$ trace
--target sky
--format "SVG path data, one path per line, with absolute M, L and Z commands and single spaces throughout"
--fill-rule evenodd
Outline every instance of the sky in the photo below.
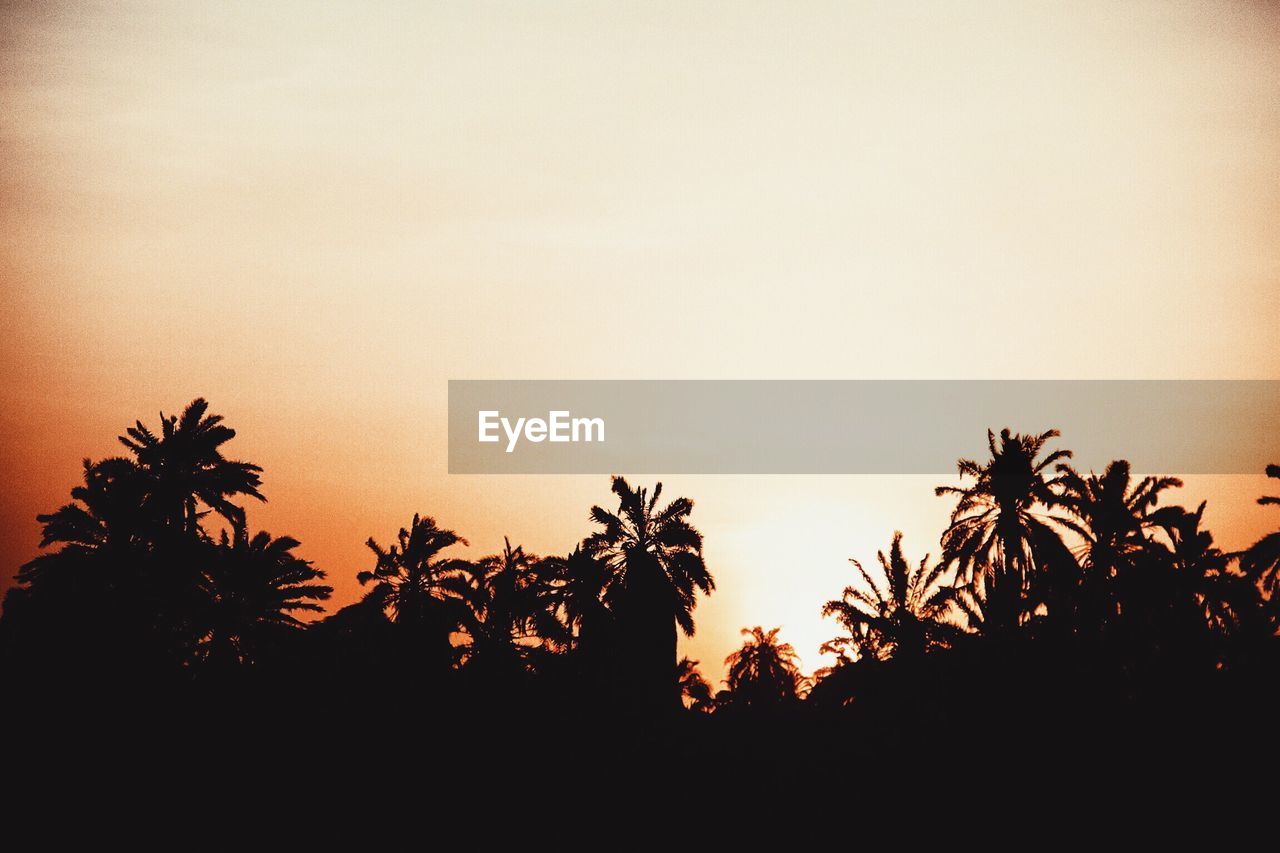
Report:
M 593 3 L 67 3 L 0 2 L 0 319 L 0 561 L 5 579 L 38 550 L 36 514 L 57 508 L 80 477 L 80 459 L 118 454 L 122 429 L 204 395 L 239 433 L 228 452 L 265 466 L 266 505 L 251 507 L 251 525 L 295 536 L 335 587 L 334 606 L 356 600 L 369 535 L 386 542 L 419 511 L 468 537 L 473 557 L 500 549 L 504 534 L 537 553 L 563 553 L 592 529 L 586 511 L 611 497 L 606 477 L 447 476 L 446 380 L 498 378 L 1280 378 L 1280 9 L 1264 3 Z M 698 634 L 683 646 L 716 679 L 743 626 L 780 626 L 811 671 L 836 626 L 819 618 L 820 605 L 853 579 L 847 557 L 869 562 L 901 528 L 909 558 L 935 553 L 950 507 L 922 477 L 669 477 L 665 493 L 690 495 L 718 591 L 697 608 Z M 1261 477 L 1189 477 L 1181 501 L 1210 500 L 1208 519 L 1223 547 L 1243 548 L 1277 521 L 1253 500 L 1269 486 Z

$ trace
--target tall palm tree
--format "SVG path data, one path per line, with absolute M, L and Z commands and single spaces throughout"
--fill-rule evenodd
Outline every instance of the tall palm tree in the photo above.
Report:
M 1058 505 L 1062 476 L 1047 477 L 1053 465 L 1072 456 L 1069 450 L 1057 450 L 1041 456 L 1049 440 L 1060 436 L 1055 429 L 1037 435 L 1012 433 L 1006 427 L 997 438 L 988 430 L 989 460 L 982 464 L 964 458 L 958 461 L 960 478 L 973 478 L 973 484 L 959 487 L 941 486 L 934 489 L 937 496 L 954 495 L 958 500 L 942 538 L 944 564 L 957 564 L 964 578 L 980 585 L 985 604 L 986 626 L 997 628 L 1014 627 L 1046 600 L 1045 590 L 1032 585 L 1034 581 L 1052 580 L 1061 588 L 1074 579 L 1076 563 L 1044 512 Z
M 371 537 L 366 543 L 376 556 L 374 570 L 357 573 L 357 580 L 362 585 L 373 583 L 365 599 L 384 609 L 411 646 L 417 646 L 442 668 L 452 662 L 453 650 L 450 636 L 457 628 L 460 617 L 456 599 L 446 593 L 441 581 L 459 572 L 460 560 L 442 557 L 442 552 L 455 545 L 469 543 L 453 531 L 439 527 L 434 518 L 415 515 L 410 527 L 400 529 L 396 543 L 385 549 Z
M 594 505 L 591 510 L 591 519 L 601 527 L 584 541 L 584 550 L 602 560 L 611 574 L 606 599 L 614 611 L 621 614 L 632 655 L 631 663 L 639 690 L 653 701 L 672 707 L 680 701 L 670 676 L 677 663 L 677 629 L 691 637 L 696 629 L 692 617 L 698 591 L 709 595 L 715 584 L 702 558 L 702 536 L 688 521 L 694 502 L 682 496 L 659 508 L 662 483 L 656 485 L 651 496 L 646 489 L 633 489 L 622 476 L 614 476 L 611 487 L 620 502 L 616 514 Z
M 224 530 L 205 574 L 208 632 L 203 641 L 203 656 L 210 663 L 228 665 L 252 663 L 261 651 L 304 624 L 295 614 L 306 612 L 323 612 L 320 602 L 329 598 L 332 588 L 319 582 L 326 574 L 292 552 L 300 543 L 291 537 L 274 538 L 264 530 L 251 537 L 243 523 L 237 523 L 230 532 Z
M 778 641 L 779 627 L 766 632 L 757 626 L 740 632 L 747 638 L 742 647 L 728 656 L 725 662 L 728 668 L 726 680 L 730 702 L 735 705 L 749 707 L 765 707 L 783 704 L 798 700 L 809 683 L 799 670 L 800 663 L 792 645 Z
M 836 653 L 846 658 L 845 651 L 851 651 L 854 659 L 921 654 L 932 648 L 947 645 L 963 632 L 947 618 L 956 610 L 967 613 L 970 603 L 958 587 L 942 582 L 947 568 L 942 562 L 928 567 L 928 554 L 914 567 L 909 564 L 902 551 L 901 531 L 894 533 L 888 557 L 882 550 L 877 553 L 880 570 L 876 578 L 855 559 L 848 560 L 859 573 L 860 584 L 847 586 L 840 599 L 828 601 L 822 609 L 823 617 L 832 616 L 850 633 L 824 644 L 823 651 Z
M 1280 600 L 1280 530 L 1263 537 L 1251 546 L 1242 556 L 1241 566 L 1245 573 L 1255 581 L 1272 602 Z M 1280 496 L 1262 496 L 1257 499 L 1259 505 L 1280 505 Z M 1269 478 L 1280 479 L 1280 465 L 1272 464 L 1266 467 L 1266 474 Z
M 237 434 L 224 424 L 220 415 L 207 415 L 208 403 L 201 397 L 188 405 L 180 417 L 160 415 L 160 436 L 154 433 L 139 420 L 118 440 L 133 453 L 137 463 L 149 479 L 146 506 L 156 522 L 168 530 L 189 534 L 198 534 L 201 503 L 233 523 L 243 522 L 244 510 L 230 499 L 242 494 L 265 502 L 265 497 L 259 492 L 261 467 L 251 463 L 229 460 L 222 455 L 221 447 Z

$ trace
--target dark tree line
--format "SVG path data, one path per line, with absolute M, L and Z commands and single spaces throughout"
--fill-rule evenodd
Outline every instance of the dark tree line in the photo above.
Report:
M 589 509 L 590 532 L 565 555 L 539 557 L 506 540 L 502 552 L 470 561 L 457 555 L 464 538 L 420 514 L 385 545 L 371 537 L 369 568 L 356 576 L 366 591 L 361 601 L 309 622 L 332 593 L 323 572 L 295 554 L 298 541 L 250 530 L 243 502 L 263 499 L 260 467 L 222 455 L 235 433 L 199 399 L 178 416 L 162 416 L 156 433 L 139 421 L 120 439 L 129 455 L 84 464 L 84 479 L 65 506 L 41 517 L 44 553 L 21 567 L 0 621 L 0 661 L 10 682 L 78 689 L 90 685 L 211 685 L 334 683 L 432 697 L 518 698 L 666 717 L 749 719 L 801 713 L 858 713 L 899 723 L 1000 714 L 997 703 L 1080 690 L 1108 701 L 1140 700 L 1222 683 L 1273 684 L 1280 580 L 1280 531 L 1241 553 L 1225 553 L 1203 526 L 1204 503 L 1193 511 L 1165 501 L 1181 483 L 1170 477 L 1134 478 L 1123 460 L 1099 474 L 1072 469 L 1069 452 L 1050 448 L 1058 433 L 989 435 L 989 459 L 959 461 L 960 485 L 936 490 L 956 503 L 937 560 L 908 558 L 900 532 L 870 566 L 853 559 L 851 584 L 820 608 L 841 630 L 824 648 L 837 662 L 808 678 L 778 629 L 744 628 L 745 643 L 727 659 L 725 687 L 717 691 L 677 649 L 679 634 L 693 635 L 697 598 L 715 590 L 687 497 L 663 501 L 661 483 L 648 490 L 614 477 L 611 503 Z
M 989 460 L 958 462 L 963 485 L 938 487 L 937 494 L 956 498 L 950 524 L 941 537 L 941 558 L 930 567 L 927 556 L 915 566 L 904 557 L 900 534 L 895 534 L 888 557 L 879 553 L 879 571 L 869 572 L 853 560 L 859 580 L 823 609 L 846 629 L 824 648 L 839 655 L 837 665 L 824 671 L 812 698 L 845 703 L 858 694 L 849 688 L 852 672 L 899 660 L 908 668 L 928 654 L 951 651 L 997 659 L 1013 650 L 1037 649 L 1042 661 L 1065 662 L 1088 671 L 1096 682 L 1115 677 L 1128 692 L 1164 678 L 1196 679 L 1271 665 L 1280 615 L 1272 594 L 1276 562 L 1273 533 L 1241 554 L 1221 551 L 1203 524 L 1204 502 L 1194 510 L 1159 503 L 1181 481 L 1170 477 L 1133 478 L 1127 461 L 1113 461 L 1101 474 L 1077 472 L 1069 463 L 1070 451 L 1045 449 L 1057 431 L 1022 436 L 1004 429 L 999 436 L 989 433 Z M 1268 466 L 1267 475 L 1280 478 L 1280 467 Z

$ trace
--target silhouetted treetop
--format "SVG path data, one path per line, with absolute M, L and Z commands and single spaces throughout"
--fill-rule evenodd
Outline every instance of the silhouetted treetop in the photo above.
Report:
M 207 415 L 208 403 L 201 397 L 186 407 L 181 416 L 160 416 L 160 432 L 158 436 L 139 420 L 118 440 L 133 453 L 137 465 L 148 481 L 143 508 L 167 526 L 188 533 L 197 533 L 199 518 L 198 505 L 202 503 L 231 522 L 243 521 L 243 509 L 229 499 L 242 494 L 265 502 L 265 497 L 259 492 L 261 468 L 255 464 L 224 459 L 220 448 L 237 434 L 223 424 L 221 415 Z
M 778 640 L 780 629 L 776 627 L 766 632 L 761 626 L 743 628 L 741 633 L 747 638 L 741 647 L 726 658 L 727 674 L 727 695 L 720 700 L 727 705 L 753 708 L 772 707 L 797 701 L 808 687 L 808 681 L 800 671 L 800 661 L 792 645 Z
M 1280 530 L 1263 537 L 1252 545 L 1242 556 L 1242 566 L 1245 572 L 1259 584 L 1261 588 L 1273 601 L 1280 598 Z M 1258 505 L 1280 505 L 1280 496 L 1262 496 L 1257 499 Z M 1267 477 L 1280 480 L 1280 465 L 1270 464 L 1265 469 Z
M 873 574 L 856 559 L 848 560 L 858 573 L 860 583 L 845 587 L 840 599 L 829 601 L 822 608 L 823 617 L 832 616 L 850 633 L 825 643 L 821 651 L 835 653 L 843 658 L 887 657 L 893 654 L 920 654 L 933 647 L 944 646 L 962 631 L 950 618 L 964 614 L 976 614 L 974 606 L 963 589 L 946 582 L 947 566 L 940 562 L 930 568 L 927 555 L 915 566 L 910 565 L 902 552 L 902 532 L 895 531 L 888 556 L 882 551 L 876 552 L 880 570 Z
M 1073 574 L 1076 563 L 1049 520 L 1047 511 L 1060 505 L 1063 475 L 1047 476 L 1055 464 L 1072 456 L 1069 450 L 1057 450 L 1041 456 L 1048 441 L 1060 435 L 1056 430 L 1024 435 L 1004 429 L 997 438 L 988 430 L 989 460 L 982 464 L 965 458 L 958 461 L 958 474 L 975 482 L 966 486 L 937 486 L 935 494 L 957 498 L 949 526 L 942 536 L 943 563 L 956 564 L 965 579 L 978 583 L 988 626 L 1014 627 L 1044 603 L 1049 585 L 1036 580 L 1069 584 L 1071 579 L 1051 578 L 1050 574 Z

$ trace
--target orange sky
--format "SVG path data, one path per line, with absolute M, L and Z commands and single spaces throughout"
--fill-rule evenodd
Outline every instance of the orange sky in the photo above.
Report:
M 955 4 L 573 3 L 237 4 L 19 3 L 0 6 L 0 359 L 0 532 L 4 575 L 35 553 L 35 513 L 59 506 L 78 477 L 80 457 L 113 454 L 122 427 L 204 394 L 240 433 L 234 452 L 265 466 L 269 505 L 251 513 L 256 525 L 297 536 L 337 588 L 337 604 L 353 599 L 369 534 L 385 541 L 417 511 L 433 514 L 491 553 L 506 533 L 536 552 L 563 551 L 589 530 L 586 508 L 609 497 L 606 478 L 446 476 L 444 384 L 450 378 L 1280 378 L 1274 323 L 1280 311 L 1280 14 L 1264 3 Z M 909 557 L 934 551 L 949 506 L 932 496 L 933 478 L 680 478 L 667 488 L 692 496 L 720 591 L 698 610 L 700 634 L 686 649 L 717 674 L 742 625 L 780 625 L 811 668 L 832 629 L 817 609 L 849 580 L 845 557 L 868 560 L 902 527 Z M 1226 547 L 1244 546 L 1277 519 L 1252 503 L 1266 480 L 1194 477 L 1184 499 L 1211 498 L 1210 521 Z

